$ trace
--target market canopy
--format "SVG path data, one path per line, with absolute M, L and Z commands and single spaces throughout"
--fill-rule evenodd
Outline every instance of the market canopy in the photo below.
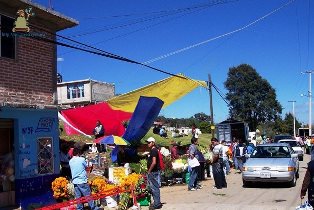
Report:
M 160 99 L 164 102 L 163 109 L 169 105 L 187 94 L 193 90 L 198 87 L 203 87 L 207 88 L 206 82 L 204 81 L 195 80 L 179 74 L 180 75 L 170 77 L 165 79 L 141 88 L 130 92 L 125 94 L 123 94 L 108 100 L 107 102 L 113 109 L 122 110 L 128 112 L 134 112 L 136 106 L 139 100 L 140 96 L 155 97 Z
M 123 136 L 124 138 L 130 142 L 139 141 L 144 137 L 151 127 L 154 121 L 158 116 L 163 105 L 163 101 L 158 98 L 154 97 L 149 97 L 141 96 L 133 114 L 131 120 L 130 118 L 129 124 Z
M 80 107 L 61 111 L 62 116 L 66 119 L 68 123 L 65 123 L 65 129 L 67 134 L 69 135 L 73 134 L 84 133 L 89 135 L 93 135 L 93 131 L 96 125 L 96 121 L 99 120 L 103 125 L 105 129 L 105 135 L 114 135 L 121 136 L 125 133 L 125 129 L 122 122 L 128 121 L 131 117 L 132 113 L 122 111 L 118 110 L 114 110 L 106 103 L 98 103 L 100 104 L 91 105 L 84 107 Z M 68 124 L 72 125 L 72 127 L 68 126 Z M 74 126 L 77 129 L 73 129 Z M 79 129 L 81 132 L 78 132 Z
M 80 133 L 86 135 L 92 135 L 97 120 L 101 121 L 105 128 L 105 135 L 113 135 L 122 136 L 125 131 L 123 124 L 131 118 L 134 111 L 139 102 L 146 104 L 151 101 L 149 104 L 154 101 L 148 98 L 154 98 L 163 102 L 162 108 L 164 108 L 187 94 L 198 87 L 203 87 L 207 88 L 207 85 L 205 81 L 194 80 L 182 75 L 177 75 L 165 79 L 122 95 L 113 98 L 105 102 L 93 105 L 60 111 L 63 117 L 61 118 L 65 123 L 65 130 L 68 135 Z M 147 126 L 152 126 L 147 123 L 155 119 L 151 114 L 145 115 L 143 110 L 137 112 L 136 115 L 142 115 L 140 116 L 133 116 L 133 118 L 138 120 L 133 120 L 132 124 L 129 125 L 133 132 L 127 131 L 124 136 L 128 140 L 134 140 L 143 135 L 143 133 Z M 157 105 L 152 104 L 154 115 L 158 116 L 160 109 Z M 145 129 L 140 132 L 137 131 L 142 125 Z M 140 97 L 145 97 L 147 98 L 141 102 Z M 142 105 L 138 107 L 146 107 Z M 155 103 L 160 103 L 155 100 Z M 133 125 L 132 125 L 135 121 L 137 122 Z

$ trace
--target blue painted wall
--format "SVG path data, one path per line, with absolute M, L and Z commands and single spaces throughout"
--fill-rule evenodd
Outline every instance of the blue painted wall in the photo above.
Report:
M 15 175 L 16 198 L 16 202 L 20 204 L 22 198 L 45 192 L 51 188 L 51 180 L 60 172 L 59 163 L 60 163 L 59 156 L 59 137 L 58 114 L 57 109 L 30 109 L 5 107 L 1 107 L 0 112 L 0 118 L 14 119 L 14 141 Z M 53 166 L 53 173 L 49 174 L 38 174 L 38 145 L 37 140 L 41 137 L 52 137 L 53 159 L 54 157 Z

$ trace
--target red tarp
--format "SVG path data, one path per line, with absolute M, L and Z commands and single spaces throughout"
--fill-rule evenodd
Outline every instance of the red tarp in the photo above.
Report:
M 96 121 L 99 120 L 103 125 L 105 129 L 105 135 L 113 135 L 122 136 L 125 131 L 123 124 L 124 121 L 128 121 L 131 117 L 133 113 L 117 110 L 113 110 L 107 103 L 103 102 L 95 105 L 91 105 L 84 107 L 75 108 L 62 111 L 61 110 L 61 114 L 66 118 L 66 120 L 70 123 L 75 127 L 87 134 L 93 135 L 93 130 L 96 125 Z M 65 124 L 65 130 L 68 135 L 79 134 L 78 132 L 73 129 Z

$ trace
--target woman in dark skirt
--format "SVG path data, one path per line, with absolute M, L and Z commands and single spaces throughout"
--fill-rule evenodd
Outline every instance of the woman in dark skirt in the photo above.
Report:
M 215 188 L 219 189 L 226 188 L 227 186 L 227 185 L 224 172 L 223 169 L 223 153 L 222 155 L 223 149 L 222 150 L 223 145 L 221 144 L 220 144 L 216 138 L 212 138 L 211 142 L 213 146 L 213 163 L 212 167 L 213 169 L 213 173 L 215 184 Z

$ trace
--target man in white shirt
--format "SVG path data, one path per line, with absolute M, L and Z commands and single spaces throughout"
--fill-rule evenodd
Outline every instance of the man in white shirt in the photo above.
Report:
M 223 145 L 219 143 L 217 139 L 212 137 L 211 142 L 214 146 L 213 151 L 213 167 L 212 165 L 214 178 L 215 183 L 215 187 L 213 188 L 219 189 L 226 188 L 227 186 L 227 185 L 224 172 L 223 169 Z

